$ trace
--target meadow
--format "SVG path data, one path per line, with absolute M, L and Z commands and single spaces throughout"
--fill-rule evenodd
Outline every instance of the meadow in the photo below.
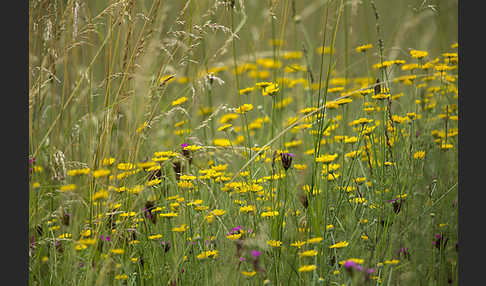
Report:
M 30 1 L 29 6 L 29 193 L 29 285 L 449 285 L 458 285 L 458 1 L 398 0 L 327 0 L 81 1 Z

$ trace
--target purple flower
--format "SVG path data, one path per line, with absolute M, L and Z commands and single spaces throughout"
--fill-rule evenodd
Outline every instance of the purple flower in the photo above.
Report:
M 398 251 L 398 255 L 401 256 L 403 253 L 403 255 L 405 258 L 409 258 L 409 249 L 407 248 L 402 248 Z
M 366 271 L 366 273 L 371 274 L 376 272 L 377 271 L 373 268 L 368 268 Z
M 350 268 L 355 268 L 358 264 L 354 261 L 350 260 L 346 260 L 348 261 L 345 261 L 344 265 L 343 265 L 344 267 L 349 269 Z
M 388 200 L 387 201 L 388 203 L 392 203 L 393 207 L 395 213 L 398 214 L 400 212 L 403 200 L 398 198 L 394 198 L 396 199 Z
M 244 257 L 239 257 L 239 261 L 242 262 L 246 260 Z
M 189 143 L 184 143 L 180 145 L 182 146 L 180 147 L 184 148 L 190 145 L 187 144 Z
M 261 252 L 257 250 L 252 250 L 251 253 L 252 256 L 256 258 L 260 256 L 261 254 Z
M 295 155 L 291 153 L 280 153 L 281 161 L 283 166 L 286 172 L 289 169 L 292 163 L 292 157 L 295 157 Z
M 109 236 L 107 236 L 101 235 L 100 239 L 102 240 L 106 240 L 104 241 L 110 242 L 110 240 L 111 240 Z
M 237 234 L 241 232 L 242 228 L 241 226 L 237 226 L 239 227 L 234 227 L 228 235 Z
M 444 236 L 441 234 L 436 234 L 435 236 L 436 240 L 431 243 L 438 249 L 442 249 L 440 248 L 445 247 L 449 239 L 447 238 L 446 237 L 444 241 Z

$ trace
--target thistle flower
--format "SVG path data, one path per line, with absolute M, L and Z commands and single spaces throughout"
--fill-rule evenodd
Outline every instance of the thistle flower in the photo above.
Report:
M 379 79 L 376 80 L 376 86 L 375 84 L 374 91 L 375 95 L 379 95 L 377 94 L 381 93 L 381 87 Z
M 281 161 L 283 166 L 286 172 L 289 169 L 292 163 L 292 157 L 296 156 L 295 155 L 291 153 L 280 153 Z
M 403 248 L 403 247 L 398 251 L 398 255 L 401 256 L 403 255 L 405 258 L 410 259 L 410 255 L 409 250 L 408 248 Z
M 308 203 L 308 199 L 306 194 L 300 194 L 299 197 L 300 202 L 301 202 L 304 207 L 305 208 L 307 209 L 309 204 Z
M 183 156 L 188 160 L 190 166 L 192 163 L 192 158 L 191 151 L 188 149 L 185 148 L 189 146 L 187 143 L 183 143 L 182 145 L 181 143 L 182 152 Z
M 174 162 L 173 163 L 173 168 L 175 175 L 177 181 L 179 181 L 183 168 L 181 163 L 180 161 L 176 161 Z
M 432 244 L 438 249 L 445 248 L 446 245 L 449 239 L 447 238 L 446 237 L 444 241 L 444 236 L 441 234 L 436 234 L 435 236 L 435 240 Z
M 150 219 L 153 224 L 157 223 L 156 222 L 156 214 L 155 216 L 152 212 L 152 210 L 156 208 L 155 207 L 154 203 L 151 201 L 147 201 L 143 210 L 144 214 L 147 219 Z
M 403 200 L 399 198 L 394 198 L 396 199 L 388 200 L 387 201 L 388 203 L 392 203 L 394 212 L 397 214 L 400 212 Z
M 252 250 L 250 253 L 252 257 L 257 258 L 261 255 L 261 252 L 257 250 Z

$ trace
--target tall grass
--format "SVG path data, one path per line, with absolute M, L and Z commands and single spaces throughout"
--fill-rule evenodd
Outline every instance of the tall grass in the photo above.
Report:
M 29 283 L 36 285 L 226 285 L 233 282 L 239 285 L 457 285 L 457 94 L 457 1 L 293 1 L 79 1 L 29 1 L 29 240 Z

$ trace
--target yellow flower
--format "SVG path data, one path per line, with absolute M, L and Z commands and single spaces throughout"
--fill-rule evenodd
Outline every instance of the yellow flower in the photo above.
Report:
M 313 237 L 315 238 L 311 238 L 307 240 L 307 243 L 313 244 L 321 242 L 324 239 L 321 237 Z
M 255 275 L 257 273 L 254 271 L 249 272 L 245 271 L 241 271 L 242 274 L 247 277 L 251 277 Z
M 161 183 L 163 181 L 160 179 L 153 179 L 155 180 L 151 180 L 146 183 L 147 186 L 154 186 Z
M 250 93 L 255 90 L 255 87 L 247 87 L 249 88 L 240 89 L 239 92 L 240 95 L 246 95 Z
M 88 174 L 90 171 L 90 169 L 88 168 L 84 168 L 82 169 L 75 169 L 67 171 L 67 175 L 70 176 L 75 176 L 84 174 Z
M 317 268 L 316 265 L 303 265 L 305 266 L 301 266 L 298 270 L 298 272 L 309 272 L 315 270 Z
M 422 159 L 424 158 L 426 153 L 424 152 L 426 151 L 419 151 L 415 152 L 413 156 L 415 160 L 416 159 Z
M 337 152 L 336 154 L 329 155 L 331 154 L 320 155 L 317 159 L 316 157 L 316 162 L 321 162 L 326 164 L 331 162 L 335 160 L 338 156 Z
M 212 251 L 206 251 L 201 253 L 196 256 L 199 259 L 204 259 L 210 257 L 216 258 L 218 254 L 218 251 L 216 250 Z
M 300 248 L 306 244 L 308 243 L 305 241 L 296 241 L 290 244 L 290 245 L 294 247 Z
M 188 189 L 194 187 L 194 184 L 192 182 L 188 181 L 179 181 L 177 184 L 179 188 L 186 189 Z
M 75 246 L 75 250 L 79 250 L 77 251 L 85 249 L 88 247 L 84 244 L 76 244 Z
M 242 234 L 243 233 L 239 233 L 235 234 L 227 235 L 226 237 L 231 240 L 236 240 L 241 238 Z
M 331 249 L 334 248 L 342 248 L 347 246 L 350 244 L 346 241 L 343 241 L 339 242 L 330 246 L 329 248 Z
M 87 237 L 91 235 L 92 233 L 93 232 L 89 229 L 86 230 L 82 231 L 81 231 L 80 235 L 84 237 Z
M 162 77 L 161 77 L 159 81 L 160 84 L 163 84 L 168 83 L 174 80 L 175 79 L 175 75 L 166 75 Z
M 149 236 L 148 237 L 149 240 L 153 240 L 162 238 L 162 235 L 160 234 L 157 234 Z
M 217 129 L 217 131 L 223 131 L 230 127 L 232 127 L 232 124 L 226 124 L 222 126 Z
M 186 231 L 189 227 L 185 224 L 180 225 L 182 226 L 177 227 L 173 227 L 172 230 L 172 231 L 177 232 L 182 232 Z
M 254 212 L 256 210 L 254 206 L 253 205 L 250 205 L 246 206 L 241 206 L 239 210 L 239 212 Z
M 108 198 L 109 194 L 107 190 L 102 189 L 101 190 L 97 192 L 92 195 L 92 200 L 95 201 L 99 199 L 104 199 Z
M 320 54 L 324 53 L 325 54 L 329 54 L 330 52 L 330 47 L 328 46 L 323 46 L 316 48 L 316 52 Z
M 189 146 L 185 146 L 183 149 L 183 150 L 192 151 L 196 151 L 202 148 L 202 146 L 192 145 L 187 145 Z
M 128 279 L 128 275 L 124 274 L 119 274 L 115 276 L 115 280 L 121 280 L 119 279 L 126 280 Z
M 315 250 L 307 250 L 309 251 L 300 252 L 298 253 L 299 257 L 310 257 L 315 256 L 319 253 Z
M 170 218 L 173 217 L 177 217 L 178 215 L 179 214 L 174 212 L 170 212 L 168 213 L 163 213 L 159 214 L 159 216 L 164 217 Z
M 262 90 L 262 96 L 266 96 L 268 95 L 272 96 L 277 94 L 279 91 L 279 89 L 278 84 L 274 83 L 272 83 L 266 87 L 265 86 Z
M 217 146 L 223 147 L 230 146 L 231 144 L 230 140 L 222 138 L 216 138 L 218 139 L 214 139 L 213 142 L 214 145 Z
M 212 211 L 213 214 L 217 216 L 221 216 L 225 214 L 227 212 L 224 210 L 220 209 L 216 209 Z
M 279 247 L 283 244 L 282 243 L 281 241 L 273 240 L 267 240 L 266 242 L 269 246 L 274 247 Z
M 34 173 L 41 173 L 43 171 L 43 167 L 41 166 L 34 166 L 32 170 Z
M 57 237 L 60 239 L 67 239 L 72 237 L 72 234 L 70 233 L 64 233 L 60 235 Z
M 240 106 L 236 109 L 237 114 L 238 113 L 243 114 L 253 109 L 253 105 L 251 104 L 244 104 Z
M 236 113 L 229 113 L 224 115 L 220 118 L 219 123 L 224 124 L 228 122 L 237 118 L 238 118 L 239 115 Z
M 286 52 L 282 55 L 284 59 L 297 59 L 302 58 L 303 54 L 301 51 L 290 51 Z
M 342 265 L 346 263 L 346 261 L 351 261 L 356 263 L 357 264 L 361 264 L 365 261 L 363 259 L 357 258 L 349 258 L 349 259 L 342 261 L 339 262 L 340 265 Z
M 148 126 L 148 122 L 146 121 L 144 121 L 142 125 L 137 128 L 136 133 L 139 133 Z
M 121 170 L 126 171 L 131 170 L 135 168 L 135 165 L 131 163 L 119 163 L 117 166 L 118 169 Z
M 356 51 L 356 52 L 360 53 L 372 48 L 373 47 L 372 44 L 366 44 L 364 45 L 359 46 L 355 49 Z
M 305 164 L 295 164 L 293 165 L 295 169 L 300 170 L 305 170 L 307 169 L 307 165 Z
M 391 260 L 385 260 L 385 264 L 392 265 L 398 264 L 399 262 L 399 260 L 395 259 Z
M 426 57 L 428 54 L 428 52 L 424 51 L 416 50 L 412 50 L 411 49 L 410 54 L 412 58 L 416 58 L 418 59 Z
M 440 145 L 440 148 L 444 150 L 450 149 L 453 148 L 453 145 L 448 143 L 444 143 Z
M 172 102 L 172 106 L 176 106 L 181 104 L 187 101 L 188 99 L 188 98 L 184 96 L 180 98 L 173 101 Z
M 110 251 L 115 254 L 123 254 L 125 252 L 124 249 L 118 248 L 120 249 L 111 249 Z
M 59 190 L 62 192 L 66 192 L 75 190 L 76 189 L 76 185 L 74 184 L 67 184 L 69 185 L 65 185 L 61 186 Z
M 277 211 L 270 211 L 266 212 L 262 212 L 261 214 L 261 217 L 271 217 L 278 216 L 279 212 Z
M 100 169 L 93 171 L 93 173 L 92 173 L 94 178 L 97 178 L 107 176 L 111 173 L 111 171 L 107 169 Z

